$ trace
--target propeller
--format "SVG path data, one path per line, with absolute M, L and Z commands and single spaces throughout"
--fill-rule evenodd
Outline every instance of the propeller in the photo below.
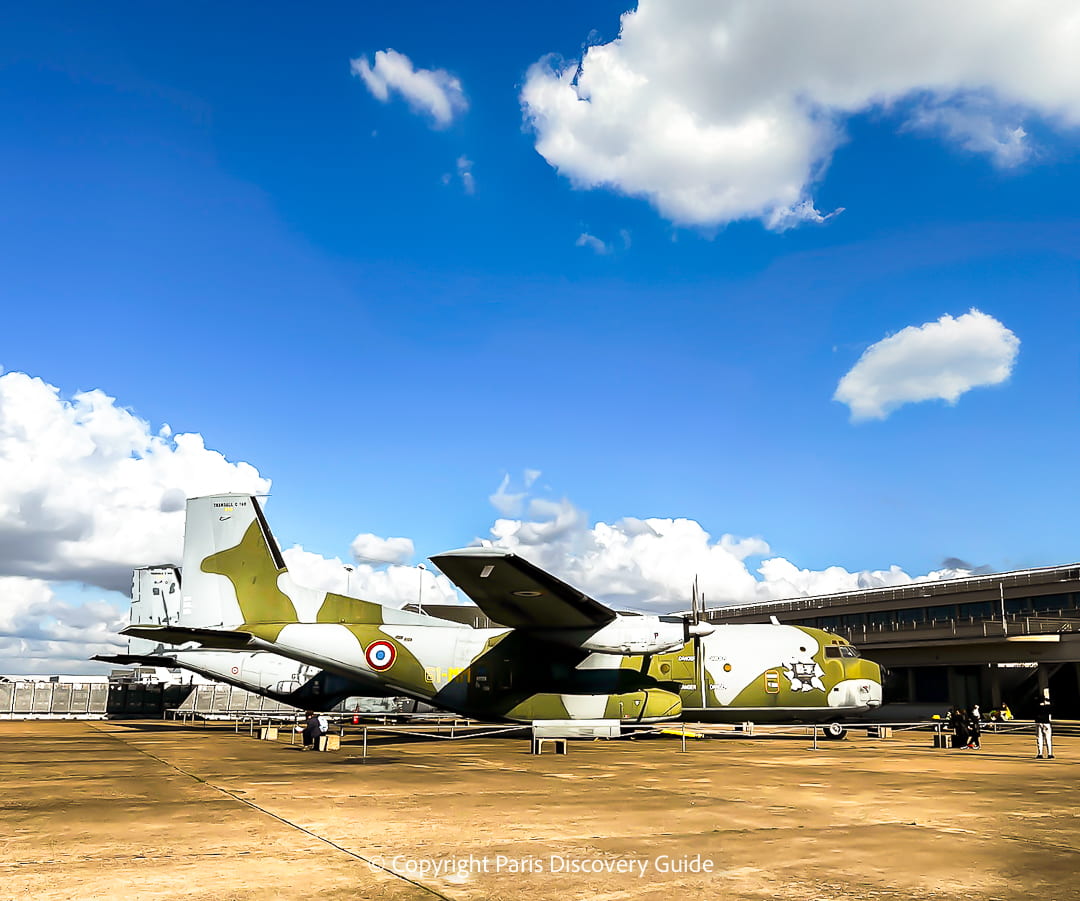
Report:
M 700 707 L 707 707 L 707 694 L 705 681 L 704 657 L 701 638 L 715 631 L 715 626 L 704 620 L 705 610 L 705 601 L 704 594 L 699 591 L 698 579 L 696 575 L 692 587 L 692 600 L 690 617 L 687 621 L 685 627 L 688 640 L 692 638 L 695 667 L 695 677 L 701 699 Z

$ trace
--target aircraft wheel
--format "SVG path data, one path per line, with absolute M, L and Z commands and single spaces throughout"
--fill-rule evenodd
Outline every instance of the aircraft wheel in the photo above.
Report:
M 823 734 L 826 739 L 833 740 L 839 740 L 844 738 L 847 733 L 847 729 L 837 722 L 831 722 L 823 725 Z

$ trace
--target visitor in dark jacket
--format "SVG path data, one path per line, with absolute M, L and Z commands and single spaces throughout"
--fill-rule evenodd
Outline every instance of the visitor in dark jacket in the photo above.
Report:
M 1034 716 L 1037 744 L 1037 759 L 1043 759 L 1045 746 L 1045 758 L 1054 759 L 1052 743 L 1052 729 L 1051 725 L 1052 715 L 1052 709 L 1049 699 L 1044 697 L 1038 705 Z

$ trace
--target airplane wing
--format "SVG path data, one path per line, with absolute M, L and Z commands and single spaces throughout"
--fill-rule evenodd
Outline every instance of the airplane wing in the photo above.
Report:
M 521 629 L 569 629 L 598 628 L 611 622 L 617 617 L 614 611 L 519 556 L 499 549 L 480 547 L 451 551 L 431 557 L 431 561 L 493 620 L 501 625 Z
M 247 648 L 254 637 L 250 632 L 162 625 L 137 624 L 126 627 L 120 634 L 167 644 L 183 644 L 189 642 L 196 642 L 205 647 L 228 650 Z

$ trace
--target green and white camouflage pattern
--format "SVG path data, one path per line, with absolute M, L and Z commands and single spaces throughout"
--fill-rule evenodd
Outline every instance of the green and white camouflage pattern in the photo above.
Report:
M 821 630 L 783 625 L 726 625 L 701 635 L 677 617 L 622 616 L 510 553 L 475 548 L 439 555 L 432 560 L 491 616 L 514 627 L 478 629 L 329 592 L 316 591 L 293 583 L 256 499 L 247 495 L 221 495 L 189 499 L 179 614 L 172 623 L 131 625 L 124 633 L 158 642 L 180 644 L 194 641 L 207 648 L 270 652 L 342 676 L 373 694 L 401 694 L 468 717 L 526 722 L 559 719 L 610 719 L 638 723 L 686 717 L 693 720 L 823 721 L 866 710 L 881 703 L 881 673 L 876 664 L 860 658 L 844 639 Z M 588 648 L 614 643 L 643 648 L 664 646 L 664 651 L 636 654 L 599 652 Z

